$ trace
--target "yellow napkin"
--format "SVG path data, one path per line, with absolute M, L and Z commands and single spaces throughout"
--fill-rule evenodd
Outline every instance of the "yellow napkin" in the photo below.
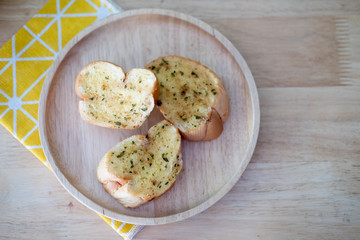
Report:
M 49 168 L 50 167 L 46 159 L 41 145 L 38 128 L 38 105 L 43 82 L 48 70 L 63 47 L 79 32 L 93 23 L 112 14 L 117 13 L 123 10 L 109 0 L 51 0 L 0 49 L 0 123 L 9 131 L 28 149 Z M 126 240 L 131 239 L 143 227 L 113 220 L 99 214 L 108 224 Z

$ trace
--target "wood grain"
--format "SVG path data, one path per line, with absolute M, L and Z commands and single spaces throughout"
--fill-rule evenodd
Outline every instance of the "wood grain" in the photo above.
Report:
M 144 1 L 116 1 L 125 9 L 144 7 L 165 8 L 181 11 L 199 17 L 220 30 L 243 54 L 253 73 L 258 87 L 262 114 L 259 141 L 252 160 L 240 180 L 230 192 L 216 204 L 202 213 L 178 223 L 146 227 L 134 239 L 193 239 L 358 239 L 360 232 L 360 199 L 359 182 L 360 171 L 359 158 L 360 113 L 359 96 L 360 63 L 359 0 L 303 1 L 239 1 L 235 0 L 219 1 L 162 1 L 158 0 Z M 52 174 L 28 151 L 4 129 L 0 127 L 0 200 L 0 239 L 119 239 L 118 235 L 94 213 L 83 206 L 67 193 Z M 281 56 L 294 49 L 288 48 L 298 31 L 305 32 L 295 23 L 298 19 L 304 26 L 304 19 L 316 23 L 317 18 L 335 25 L 336 39 L 332 39 L 328 29 L 317 29 L 316 34 L 329 37 L 323 38 L 323 43 L 329 46 L 329 42 L 336 42 L 336 46 L 326 48 L 330 55 L 340 61 L 334 71 L 329 65 L 317 73 L 322 85 L 327 83 L 325 75 L 348 79 L 343 86 L 338 86 L 339 79 L 329 79 L 330 86 L 312 86 L 289 80 L 285 87 L 283 74 L 311 84 L 307 78 L 301 79 L 298 67 L 304 68 L 306 62 L 293 63 L 296 59 Z M 19 27 L 27 22 L 29 11 L 35 13 L 46 1 L 36 0 L 32 1 L 1 1 L 0 8 L 1 30 L 0 45 L 4 44 Z M 267 30 L 264 25 L 274 28 L 268 21 L 280 23 L 284 26 L 293 26 L 293 31 L 283 35 L 279 29 L 272 34 L 271 44 L 256 35 Z M 260 48 L 262 53 L 280 43 L 285 44 L 284 50 L 277 47 L 276 58 L 253 55 L 251 49 Z M 314 56 L 312 46 L 298 41 L 303 47 L 302 56 Z M 288 60 L 281 62 L 284 73 L 278 67 L 276 75 L 269 67 L 279 58 Z M 304 69 L 307 73 L 318 64 L 325 66 L 321 61 L 314 61 Z M 245 32 L 243 27 L 246 22 L 252 26 Z M 271 78 L 266 79 L 266 74 L 272 74 Z M 15 18 L 18 26 L 12 25 Z M 231 20 L 242 24 L 234 25 Z M 9 8 L 17 10 L 10 13 Z M 243 40 L 244 34 L 249 41 Z
M 251 73 L 241 55 L 225 37 L 205 23 L 183 14 L 167 10 L 144 9 L 124 12 L 92 26 L 72 40 L 55 62 L 46 77 L 39 106 L 39 117 L 40 135 L 46 156 L 55 174 L 67 190 L 81 202 L 90 208 L 109 217 L 123 221 L 139 224 L 153 225 L 179 221 L 199 213 L 213 204 L 226 194 L 241 176 L 251 158 L 257 139 L 259 124 L 259 107 L 257 91 Z M 78 99 L 74 93 L 75 76 L 87 63 L 99 60 L 104 60 L 116 63 L 128 71 L 132 68 L 143 67 L 156 58 L 168 55 L 178 55 L 196 60 L 207 66 L 219 75 L 228 91 L 230 102 L 230 115 L 224 126 L 223 134 L 216 140 L 204 142 L 182 142 L 183 169 L 172 189 L 162 196 L 145 205 L 132 209 L 125 208 L 104 191 L 96 176 L 96 169 L 101 158 L 109 149 L 120 141 L 134 134 L 145 134 L 150 127 L 164 118 L 158 111 L 154 111 L 146 122 L 137 130 L 112 130 L 94 126 L 83 121 L 78 112 Z
M 335 18 L 327 17 L 311 17 L 293 18 L 287 18 L 235 19 L 227 18 L 210 22 L 216 29 L 222 29 L 226 26 L 226 32 L 224 32 L 244 56 L 253 71 L 258 87 L 288 87 L 317 86 L 334 86 L 342 84 L 339 75 L 338 57 L 335 50 L 337 46 Z M 253 41 L 258 41 L 257 47 L 254 50 Z M 241 34 L 241 38 L 237 38 L 238 34 Z M 268 64 L 271 60 L 273 64 Z M 241 29 L 237 30 L 240 25 Z M 310 51 L 303 51 L 307 49 Z

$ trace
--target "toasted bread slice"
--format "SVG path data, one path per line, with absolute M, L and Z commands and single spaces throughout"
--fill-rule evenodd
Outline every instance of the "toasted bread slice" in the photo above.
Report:
M 181 148 L 181 137 L 177 128 L 167 121 L 164 120 L 150 128 L 146 136 L 140 135 L 135 135 L 124 140 L 112 148 L 101 160 L 98 167 L 97 174 L 98 179 L 103 185 L 104 189 L 126 207 L 134 208 L 151 200 L 158 197 L 168 190 L 174 183 L 182 167 Z
M 97 61 L 89 64 L 81 70 L 76 79 L 75 89 L 77 94 L 81 99 L 79 103 L 79 110 L 82 118 L 88 122 L 99 126 L 111 128 L 126 129 L 133 129 L 141 126 L 150 114 L 154 107 L 155 99 L 158 93 L 158 82 L 156 77 L 150 70 L 134 68 L 125 75 L 124 71 L 121 67 L 109 62 L 101 61 Z
M 196 141 L 212 140 L 216 138 L 222 133 L 223 125 L 227 118 L 229 113 L 229 102 L 227 93 L 221 80 L 215 73 L 205 66 L 193 60 L 177 56 L 169 56 L 165 57 L 161 57 L 149 63 L 146 68 L 154 72 L 156 75 L 160 84 L 160 93 L 157 102 L 158 107 L 166 119 L 173 123 L 178 128 L 185 139 Z

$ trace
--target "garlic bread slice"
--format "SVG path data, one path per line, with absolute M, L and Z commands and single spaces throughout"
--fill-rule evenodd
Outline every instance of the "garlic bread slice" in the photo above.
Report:
M 149 129 L 147 135 L 135 135 L 128 138 L 119 143 L 110 150 L 106 154 L 100 161 L 97 171 L 98 180 L 103 184 L 104 189 L 126 207 L 134 208 L 151 200 L 158 197 L 167 191 L 174 183 L 182 167 L 181 148 L 181 137 L 177 128 L 167 121 L 163 120 Z
M 212 140 L 218 137 L 221 133 L 223 129 L 223 122 L 225 122 L 229 113 L 229 104 L 228 95 L 220 78 L 210 69 L 196 61 L 178 56 L 169 56 L 165 57 L 161 57 L 149 63 L 146 68 L 154 72 L 158 79 L 160 86 L 159 97 L 156 104 L 166 119 L 173 123 L 178 128 L 185 139 L 196 141 Z
M 98 61 L 89 64 L 83 68 L 77 76 L 75 88 L 77 94 L 81 99 L 79 103 L 79 110 L 82 118 L 86 121 L 93 124 L 104 127 L 122 129 L 132 129 L 140 127 L 150 114 L 154 107 L 155 99 L 158 93 L 158 82 L 156 77 L 150 70 L 136 68 L 131 70 L 126 74 L 121 67 L 109 62 L 102 61 Z

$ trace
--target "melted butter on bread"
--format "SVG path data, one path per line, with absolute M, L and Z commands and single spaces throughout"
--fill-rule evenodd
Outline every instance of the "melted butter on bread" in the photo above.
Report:
M 140 135 L 136 135 L 128 138 L 113 147 L 102 159 L 98 168 L 98 178 L 100 182 L 104 184 L 105 189 L 116 198 L 125 206 L 130 207 L 135 207 L 161 195 L 169 189 L 175 181 L 182 167 L 181 150 L 181 137 L 177 128 L 165 120 L 150 128 L 146 136 Z M 111 187 L 110 190 L 105 187 Z
M 83 68 L 77 77 L 76 88 L 77 93 L 82 99 L 79 103 L 79 110 L 84 120 L 97 125 L 113 128 L 121 128 L 130 129 L 138 127 L 145 121 L 150 114 L 154 106 L 154 94 L 157 89 L 157 81 L 156 77 L 152 72 L 145 69 L 133 69 L 125 75 L 122 68 L 111 63 L 99 61 L 90 64 Z
M 229 110 L 229 104 L 227 94 L 220 78 L 215 73 L 205 66 L 193 60 L 177 56 L 168 56 L 166 57 L 161 57 L 149 63 L 146 68 L 154 72 L 158 79 L 160 86 L 160 91 L 157 105 L 165 118 L 175 124 L 182 133 L 185 138 L 191 140 L 210 140 L 219 136 L 222 130 L 222 122 L 226 120 Z M 216 119 L 217 124 L 212 125 L 221 130 L 209 129 L 205 129 L 212 116 Z M 197 131 L 202 132 L 198 134 L 192 134 Z M 210 137 L 208 130 L 212 132 Z

